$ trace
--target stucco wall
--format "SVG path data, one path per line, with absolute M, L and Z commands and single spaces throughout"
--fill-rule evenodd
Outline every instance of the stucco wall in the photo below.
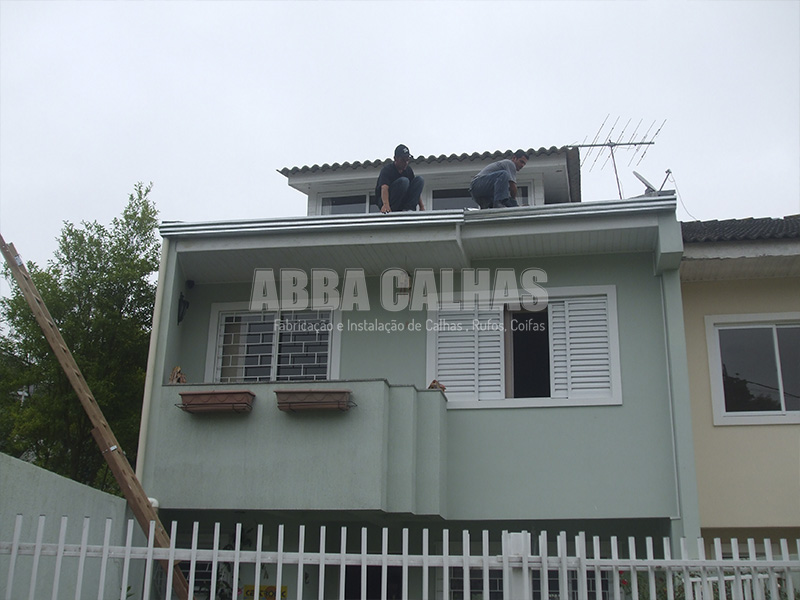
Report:
M 389 399 L 382 384 L 375 389 L 376 397 L 364 397 L 368 386 L 359 383 L 357 406 L 334 424 L 329 416 L 291 419 L 274 408 L 274 395 L 258 399 L 252 415 L 243 418 L 187 415 L 175 408 L 177 390 L 166 388 L 156 392 L 149 427 L 145 484 L 158 487 L 162 506 L 208 508 L 382 509 L 440 514 L 449 519 L 532 519 L 679 518 L 676 459 L 665 334 L 664 286 L 660 276 L 653 273 L 653 255 L 645 253 L 533 259 L 480 263 L 475 267 L 542 268 L 548 273 L 547 287 L 613 286 L 616 290 L 622 382 L 622 404 L 613 406 L 447 410 L 443 416 L 446 446 L 426 480 L 405 476 L 427 460 L 424 434 L 413 443 L 398 437 L 398 432 L 422 431 L 412 423 L 426 418 L 401 393 Z M 392 385 L 426 386 L 426 330 L 412 333 L 342 332 L 340 380 L 386 380 Z M 190 292 L 191 305 L 183 323 L 176 328 L 170 318 L 170 341 L 159 346 L 177 350 L 158 371 L 165 373 L 179 363 L 192 383 L 203 381 L 211 303 L 247 301 L 250 284 L 197 286 Z M 368 282 L 373 311 L 357 318 L 406 321 L 426 314 L 386 313 L 380 308 L 374 279 Z M 332 460 L 338 448 L 349 452 L 347 476 Z M 429 492 L 438 474 L 445 489 Z M 679 299 L 674 292 L 665 292 L 673 306 Z M 189 438 L 178 432 L 188 427 L 195 431 Z M 203 481 L 204 494 L 197 494 L 197 482 Z M 673 401 L 689 404 L 686 396 Z
M 35 543 L 40 515 L 46 516 L 43 542 L 58 543 L 62 516 L 68 517 L 65 543 L 80 544 L 85 517 L 91 517 L 88 544 L 103 544 L 106 519 L 112 519 L 113 526 L 110 544 L 125 545 L 127 521 L 131 517 L 124 499 L 88 487 L 4 454 L 0 454 L 0 540 L 9 542 L 13 539 L 16 517 L 20 513 L 23 517 L 20 541 Z M 29 597 L 22 592 L 29 587 L 32 556 L 18 558 L 15 572 L 14 597 Z M 37 590 L 42 597 L 49 597 L 53 579 L 54 557 L 44 557 L 39 564 Z M 76 583 L 76 559 L 64 560 L 60 581 L 61 597 L 73 597 Z M 105 597 L 118 596 L 122 573 L 121 561 L 109 561 Z M 83 589 L 96 594 L 99 580 L 99 569 L 93 560 L 84 572 Z M 129 582 L 134 597 L 140 597 L 142 570 L 135 564 Z M 3 555 L 0 559 L 0 579 L 4 579 L 8 572 L 9 557 Z M 142 545 L 145 540 L 138 530 L 133 544 Z
M 698 483 L 701 526 L 705 528 L 760 527 L 800 527 L 800 424 L 715 426 L 713 420 L 707 344 L 704 317 L 710 315 L 768 313 L 800 311 L 800 278 L 686 283 L 683 287 L 684 309 Z

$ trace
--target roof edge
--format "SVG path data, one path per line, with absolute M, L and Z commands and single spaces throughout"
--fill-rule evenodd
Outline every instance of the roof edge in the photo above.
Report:
M 199 236 L 250 235 L 269 233 L 355 229 L 418 227 L 463 224 L 479 224 L 542 219 L 583 218 L 597 216 L 624 215 L 633 213 L 674 212 L 676 205 L 674 197 L 643 200 L 618 200 L 583 203 L 570 203 L 540 206 L 479 210 L 456 210 L 396 213 L 384 214 L 373 213 L 292 217 L 284 218 L 202 222 L 198 223 L 171 221 L 164 221 L 159 228 L 161 236 L 166 238 Z
M 389 162 L 391 158 L 328 164 L 294 167 L 285 167 L 276 171 L 287 177 L 300 174 L 313 173 L 320 173 L 330 171 L 367 169 L 381 166 Z M 410 165 L 417 165 L 447 162 L 457 162 L 474 161 L 490 159 L 499 159 L 513 154 L 515 150 L 498 150 L 493 152 L 452 154 L 444 155 L 417 156 L 410 161 Z M 536 149 L 531 148 L 526 151 L 530 157 L 537 156 L 567 153 L 568 159 L 579 150 L 572 146 L 566 146 L 558 147 L 552 146 L 548 148 L 543 147 Z

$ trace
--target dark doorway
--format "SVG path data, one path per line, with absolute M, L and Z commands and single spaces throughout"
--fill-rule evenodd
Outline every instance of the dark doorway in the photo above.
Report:
M 345 573 L 345 600 L 361 600 L 361 566 L 347 566 Z M 368 566 L 367 570 L 366 585 L 366 600 L 381 600 L 381 566 Z M 387 600 L 400 600 L 402 592 L 402 567 L 388 567 L 387 572 Z

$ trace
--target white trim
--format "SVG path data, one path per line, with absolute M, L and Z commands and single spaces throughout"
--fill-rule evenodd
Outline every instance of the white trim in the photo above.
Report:
M 338 380 L 340 376 L 341 339 L 342 323 L 342 310 L 331 310 L 331 328 L 329 346 L 329 362 L 328 366 L 329 376 L 328 380 Z
M 561 300 L 586 296 L 605 296 L 607 301 L 607 317 L 611 388 L 611 393 L 607 396 L 573 394 L 568 397 L 528 398 L 475 398 L 474 394 L 461 393 L 455 394 L 446 392 L 448 409 L 488 409 L 511 408 L 533 408 L 579 406 L 605 406 L 622 404 L 621 372 L 616 289 L 615 285 L 600 285 L 551 288 L 545 288 L 548 294 L 548 300 Z M 436 357 L 436 341 L 437 331 L 428 327 L 427 343 L 426 374 L 427 381 L 437 378 Z M 438 323 L 438 311 L 428 311 L 428 318 Z M 455 294 L 454 300 L 460 303 L 461 295 Z M 443 306 L 442 310 L 451 309 L 455 306 Z M 502 364 L 504 370 L 506 361 L 503 356 Z
M 249 311 L 250 302 L 211 303 L 204 377 L 204 383 L 220 383 L 215 381 L 216 356 L 217 348 L 217 339 L 219 328 L 219 320 L 221 312 L 240 311 Z M 340 324 L 341 320 L 341 310 L 331 310 L 331 327 L 329 343 L 328 372 L 328 380 L 339 380 L 340 370 L 341 334 Z
M 204 378 L 204 383 L 215 383 L 214 375 L 216 363 L 217 344 L 217 340 L 219 328 L 219 320 L 221 312 L 249 310 L 249 302 L 239 302 L 212 303 L 210 311 L 209 328 L 207 338 L 207 345 L 206 360 Z
M 769 425 L 800 424 L 800 411 L 774 411 L 739 413 L 726 413 L 718 331 L 728 326 L 770 326 L 786 324 L 800 324 L 800 312 L 785 312 L 783 313 L 769 313 L 705 315 L 706 342 L 707 346 L 713 420 L 715 426 L 744 425 Z

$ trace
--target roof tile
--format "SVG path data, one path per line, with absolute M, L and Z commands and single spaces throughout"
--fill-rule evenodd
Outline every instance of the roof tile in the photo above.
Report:
M 392 159 L 381 159 L 339 163 L 296 167 L 286 167 L 278 171 L 285 176 L 294 175 L 311 172 L 332 171 L 343 169 L 352 169 L 380 167 Z M 428 156 L 418 156 L 411 160 L 411 165 L 428 164 L 436 162 L 458 162 L 483 160 L 488 158 L 497 159 L 511 155 L 515 150 L 498 151 L 493 152 L 452 154 L 448 155 Z M 550 155 L 565 152 L 571 148 L 566 146 L 560 148 L 553 146 L 549 148 L 528 149 L 527 153 L 531 156 Z
M 681 222 L 683 239 L 685 243 L 767 240 L 800 238 L 800 214 L 777 218 L 755 218 Z

